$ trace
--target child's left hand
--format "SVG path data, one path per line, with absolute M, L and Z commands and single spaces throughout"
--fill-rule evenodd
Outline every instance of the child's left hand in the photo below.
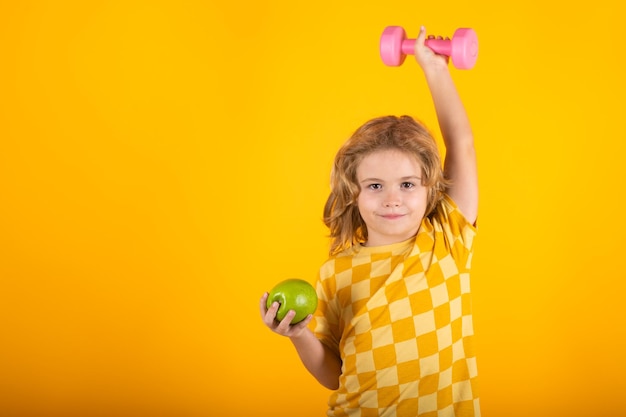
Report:
M 436 39 L 443 40 L 444 38 L 440 36 L 436 38 L 432 35 L 426 36 L 426 31 L 424 26 L 421 26 L 419 35 L 416 40 L 415 51 L 415 56 L 416 60 L 423 70 L 431 68 L 444 67 L 448 68 L 449 56 L 438 54 L 426 45 L 425 44 L 426 39 Z M 450 40 L 447 36 L 445 39 Z

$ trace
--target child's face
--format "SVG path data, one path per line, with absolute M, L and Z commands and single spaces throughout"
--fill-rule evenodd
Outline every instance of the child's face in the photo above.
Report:
M 418 230 L 427 207 L 428 188 L 421 185 L 421 178 L 422 174 L 421 165 L 415 157 L 397 150 L 384 150 L 375 152 L 366 156 L 357 168 L 357 180 L 360 186 L 360 193 L 358 197 L 358 205 L 360 213 L 367 227 L 368 237 L 367 246 L 378 246 L 401 242 L 414 236 Z

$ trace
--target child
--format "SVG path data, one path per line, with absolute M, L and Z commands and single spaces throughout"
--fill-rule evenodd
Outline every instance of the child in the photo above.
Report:
M 476 158 L 470 124 L 449 72 L 447 58 L 424 46 L 425 32 L 423 26 L 416 41 L 415 55 L 430 89 L 446 150 L 443 171 L 435 141 L 424 127 L 409 117 L 384 117 L 372 120 L 361 126 L 337 153 L 331 177 L 331 192 L 324 210 L 324 218 L 332 239 L 330 259 L 321 267 L 317 288 L 319 303 L 317 313 L 292 326 L 293 310 L 280 323 L 276 319 L 277 303 L 266 309 L 267 292 L 261 299 L 261 314 L 266 325 L 276 333 L 290 338 L 306 368 L 322 384 L 332 391 L 327 416 L 479 416 L 480 412 L 477 392 L 469 282 L 478 199 Z

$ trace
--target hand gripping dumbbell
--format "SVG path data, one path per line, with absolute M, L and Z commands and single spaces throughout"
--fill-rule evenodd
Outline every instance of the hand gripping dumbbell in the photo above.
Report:
M 454 66 L 460 69 L 470 69 L 474 66 L 477 59 L 478 51 L 478 41 L 477 36 L 474 30 L 469 28 L 458 28 L 451 39 L 426 39 L 424 44 L 438 54 L 445 55 L 450 57 Z M 406 34 L 404 29 L 399 26 L 389 26 L 384 30 L 380 40 L 380 54 L 384 63 L 389 66 L 398 66 L 403 63 L 406 55 L 414 55 L 416 39 L 406 39 Z

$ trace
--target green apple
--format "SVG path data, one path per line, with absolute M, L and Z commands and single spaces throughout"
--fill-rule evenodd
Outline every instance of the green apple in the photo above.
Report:
M 317 307 L 318 300 L 316 292 L 312 285 L 306 281 L 301 279 L 292 278 L 283 281 L 277 284 L 270 292 L 267 301 L 267 309 L 276 301 L 280 304 L 276 316 L 277 320 L 282 321 L 289 310 L 293 310 L 297 313 L 290 324 L 295 324 L 305 319 L 309 314 L 313 314 Z

